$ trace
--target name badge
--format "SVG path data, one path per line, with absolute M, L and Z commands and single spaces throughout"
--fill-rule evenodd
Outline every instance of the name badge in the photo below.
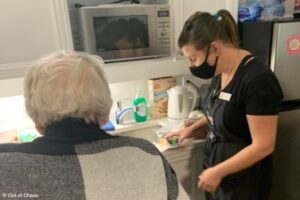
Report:
M 219 100 L 220 99 L 227 101 L 230 101 L 231 97 L 232 94 L 224 92 L 221 92 L 219 96 Z

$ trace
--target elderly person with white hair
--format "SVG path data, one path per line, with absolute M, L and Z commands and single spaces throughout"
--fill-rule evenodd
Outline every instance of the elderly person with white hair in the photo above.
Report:
M 43 136 L 36 139 L 32 142 L 20 144 L 0 144 L 0 197 L 33 198 L 47 200 L 61 199 L 66 200 L 100 199 L 115 200 L 134 200 L 139 199 L 160 200 L 187 199 L 186 193 L 182 190 L 174 172 L 168 163 L 151 143 L 141 139 L 126 137 L 111 136 L 99 128 L 107 122 L 112 103 L 111 94 L 103 69 L 103 62 L 101 58 L 84 53 L 74 52 L 59 52 L 42 58 L 30 69 L 25 78 L 24 87 L 26 109 L 35 124 L 37 129 Z

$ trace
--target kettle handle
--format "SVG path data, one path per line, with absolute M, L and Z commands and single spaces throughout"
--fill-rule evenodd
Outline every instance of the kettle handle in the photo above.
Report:
M 193 97 L 193 100 L 190 112 L 193 111 L 193 110 L 196 106 L 197 99 L 198 91 L 196 91 L 196 89 L 190 86 L 187 86 L 187 88 L 188 92 L 192 93 Z

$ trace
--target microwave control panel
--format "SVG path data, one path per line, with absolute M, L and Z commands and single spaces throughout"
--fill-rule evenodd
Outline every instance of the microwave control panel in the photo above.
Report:
M 170 39 L 171 41 L 170 32 L 170 16 L 169 9 L 164 9 L 166 10 L 158 10 L 157 13 L 157 30 L 158 46 L 163 47 L 165 47 L 169 48 L 170 46 Z

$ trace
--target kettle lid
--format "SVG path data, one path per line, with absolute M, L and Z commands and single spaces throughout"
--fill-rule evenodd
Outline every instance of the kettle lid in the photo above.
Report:
M 184 88 L 181 86 L 178 85 L 174 86 L 167 91 L 173 92 L 172 91 L 176 92 L 174 91 L 177 91 L 178 92 L 183 90 Z

